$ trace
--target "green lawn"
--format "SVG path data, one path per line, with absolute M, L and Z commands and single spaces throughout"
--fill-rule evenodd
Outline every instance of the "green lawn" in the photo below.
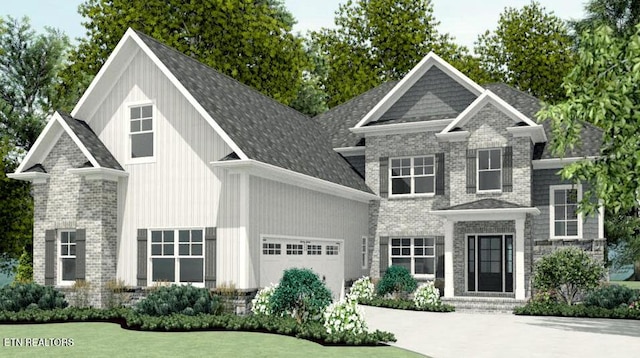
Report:
M 12 325 L 0 325 L 0 357 L 25 357 L 29 356 L 48 357 L 70 356 L 87 357 L 127 357 L 131 356 L 142 357 L 165 357 L 169 356 L 190 357 L 214 356 L 219 357 L 385 357 L 417 357 L 421 355 L 393 347 L 325 347 L 315 343 L 291 337 L 269 334 L 242 332 L 188 332 L 184 333 L 148 332 L 133 331 L 122 329 L 119 325 L 110 323 L 60 323 L 58 324 Z M 73 347 L 14 347 L 5 345 L 7 338 L 73 338 Z
M 633 289 L 640 289 L 640 281 L 610 281 L 612 285 L 613 284 L 623 285 Z

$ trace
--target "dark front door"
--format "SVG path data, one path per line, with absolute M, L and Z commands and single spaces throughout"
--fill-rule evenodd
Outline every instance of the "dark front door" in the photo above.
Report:
M 503 292 L 503 276 L 502 272 L 503 268 L 503 264 L 502 260 L 503 254 L 502 236 L 478 236 L 478 291 L 486 291 Z

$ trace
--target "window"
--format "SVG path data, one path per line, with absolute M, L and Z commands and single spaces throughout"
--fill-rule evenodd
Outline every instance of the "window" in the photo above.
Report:
M 277 243 L 263 243 L 263 254 L 266 255 L 280 255 L 281 253 L 281 244 Z
M 326 248 L 326 255 L 332 256 L 334 255 L 338 255 L 339 253 L 339 247 L 336 245 L 327 245 Z
M 130 107 L 130 132 L 131 154 L 131 159 L 149 157 L 153 157 L 154 153 L 153 124 L 153 105 L 140 106 Z
M 426 237 L 424 238 L 391 238 L 391 265 L 402 266 L 408 269 L 414 275 L 433 275 L 435 272 L 435 237 Z
M 551 186 L 550 200 L 551 206 L 550 210 L 551 236 L 555 238 L 576 238 L 582 236 L 581 231 L 582 221 L 577 211 L 577 207 L 582 195 L 581 186 L 563 185 L 558 186 Z
M 391 195 L 429 194 L 435 194 L 435 160 L 434 156 L 425 156 L 421 157 L 399 158 L 391 159 Z
M 366 237 L 362 237 L 362 262 L 361 261 L 362 267 L 363 269 L 367 268 L 368 260 L 368 238 Z
M 187 283 L 204 283 L 203 230 L 198 229 L 194 230 L 163 230 L 151 231 L 151 262 L 152 266 L 151 273 L 153 282 Z
M 61 281 L 76 281 L 76 231 L 60 231 L 60 269 L 59 269 Z
M 302 255 L 303 253 L 303 244 L 286 244 L 286 254 L 289 255 Z
M 502 176 L 502 170 L 501 149 L 488 149 L 478 150 L 478 166 L 477 164 L 478 172 L 477 171 L 478 178 L 478 191 L 500 191 L 502 186 L 501 180 Z

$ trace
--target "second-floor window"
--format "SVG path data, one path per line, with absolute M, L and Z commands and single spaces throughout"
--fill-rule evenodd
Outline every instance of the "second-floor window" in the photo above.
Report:
M 429 194 L 435 194 L 435 160 L 434 156 L 422 156 L 418 157 L 398 158 L 391 159 L 391 195 Z
M 478 192 L 487 191 L 500 191 L 502 187 L 501 177 L 502 179 L 502 156 L 501 149 L 497 148 L 498 149 L 482 149 L 478 150 L 477 155 L 478 160 L 477 171 L 478 178 L 477 182 L 478 187 L 477 188 Z
M 153 111 L 153 107 L 150 103 L 149 105 L 136 106 L 130 107 L 130 139 L 131 157 L 132 159 L 149 157 L 153 157 L 154 153 Z
M 581 187 L 569 185 L 550 186 L 550 197 L 551 209 L 550 216 L 552 234 L 551 236 L 555 238 L 575 238 L 581 236 L 581 220 L 580 215 L 577 211 L 578 203 L 581 199 Z

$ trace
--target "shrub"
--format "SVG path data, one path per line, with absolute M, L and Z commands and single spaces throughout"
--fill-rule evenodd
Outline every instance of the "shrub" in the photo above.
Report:
M 20 283 L 29 283 L 33 282 L 33 271 L 32 256 L 29 251 L 25 250 L 20 257 L 18 261 L 18 265 L 16 268 L 16 275 L 13 282 Z
M 106 301 L 106 307 L 110 309 L 116 308 L 123 307 L 125 303 L 129 300 L 130 296 L 127 292 L 127 288 L 125 285 L 123 280 L 114 279 L 106 282 L 105 287 L 106 292 L 107 296 Z
M 213 314 L 220 314 L 222 306 L 219 298 L 210 294 L 208 289 L 204 288 L 199 288 L 189 285 L 173 285 L 155 288 L 147 297 L 136 304 L 135 309 L 138 313 L 154 316 L 163 316 L 177 313 L 192 316 L 200 313 Z
M 418 287 L 414 295 L 413 301 L 416 307 L 420 309 L 430 306 L 438 306 L 441 304 L 440 297 L 440 293 L 439 289 L 435 287 L 434 282 L 431 281 Z
M 421 311 L 438 312 L 452 312 L 456 309 L 451 305 L 442 303 L 438 305 L 427 305 L 421 308 L 417 307 L 413 300 L 405 299 L 388 299 L 379 297 L 375 297 L 370 300 L 361 300 L 359 303 L 363 305 L 396 309 L 409 310 Z
M 587 295 L 583 303 L 588 306 L 594 306 L 611 309 L 621 306 L 628 306 L 633 302 L 638 299 L 639 293 L 633 289 L 620 285 L 603 285 Z
M 543 257 L 535 266 L 534 273 L 534 287 L 540 290 L 551 291 L 555 294 L 567 304 L 573 304 L 585 291 L 597 287 L 604 273 L 604 269 L 602 265 L 591 258 L 580 248 L 573 247 L 571 248 L 563 248 Z
M 597 318 L 632 319 L 640 319 L 640 310 L 636 310 L 622 306 L 611 309 L 593 306 L 588 306 L 580 304 L 576 305 L 570 305 L 565 303 L 549 304 L 534 302 L 530 302 L 524 306 L 515 308 L 513 312 L 517 315 L 551 316 L 572 317 Z
M 405 267 L 399 266 L 390 266 L 387 270 L 384 276 L 378 284 L 377 291 L 377 295 L 383 296 L 387 294 L 392 294 L 397 297 L 404 294 L 409 294 L 416 290 L 417 284 L 416 280 L 412 277 L 410 273 Z
M 267 316 L 272 314 L 270 302 L 274 292 L 277 287 L 275 283 L 258 291 L 255 297 L 252 301 L 252 313 L 260 315 L 267 315 Z
M 89 307 L 91 286 L 90 282 L 85 280 L 76 280 L 72 287 L 72 292 L 74 293 L 73 298 L 74 306 L 82 308 L 83 307 Z
M 271 299 L 271 311 L 277 315 L 283 315 L 290 314 L 300 323 L 310 319 L 319 319 L 324 310 L 331 302 L 331 292 L 319 278 L 315 273 L 308 269 L 294 269 L 285 270 L 282 278 Z
M 68 304 L 63 293 L 56 290 L 50 286 L 44 286 L 34 283 L 16 283 L 0 288 L 0 310 L 5 311 L 11 311 L 15 312 L 27 309 L 37 309 L 48 310 L 67 307 Z
M 346 333 L 357 334 L 367 333 L 367 328 L 363 316 L 363 311 L 358 305 L 357 301 L 352 299 L 348 299 L 329 305 L 326 309 L 324 315 L 324 326 L 328 334 Z
M 375 291 L 375 287 L 371 281 L 369 277 L 362 277 L 354 282 L 351 287 L 349 292 L 348 299 L 357 301 L 361 299 L 373 299 Z

